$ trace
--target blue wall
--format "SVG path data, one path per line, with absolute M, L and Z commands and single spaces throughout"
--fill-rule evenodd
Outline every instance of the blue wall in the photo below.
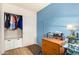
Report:
M 74 4 L 68 3 L 70 4 L 66 3 L 63 4 L 62 2 L 61 4 L 59 3 L 55 4 L 57 3 L 52 3 L 54 4 L 51 4 L 46 7 L 37 13 L 37 41 L 41 46 L 42 40 L 42 35 L 43 33 L 52 32 L 59 31 L 63 32 L 66 37 L 69 33 L 69 31 L 64 27 L 60 27 L 62 26 L 66 26 L 66 25 L 71 23 L 74 24 L 79 24 L 79 4 L 75 3 Z

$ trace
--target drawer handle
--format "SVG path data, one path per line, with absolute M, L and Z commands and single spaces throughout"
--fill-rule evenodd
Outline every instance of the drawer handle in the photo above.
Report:
M 55 48 L 54 50 L 56 50 Z
M 8 41 L 10 41 L 9 39 Z

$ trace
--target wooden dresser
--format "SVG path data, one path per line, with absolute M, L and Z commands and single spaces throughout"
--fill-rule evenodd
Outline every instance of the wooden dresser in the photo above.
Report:
M 58 39 L 54 39 L 53 37 L 53 39 L 49 38 L 43 38 L 42 41 L 42 53 L 45 55 L 63 55 L 64 51 L 64 48 L 62 47 L 63 43 L 63 41 Z

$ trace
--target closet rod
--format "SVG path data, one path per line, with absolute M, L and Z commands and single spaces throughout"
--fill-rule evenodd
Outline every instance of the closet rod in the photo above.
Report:
M 23 15 L 14 14 L 12 13 L 4 12 L 4 14 L 9 14 L 18 16 L 22 16 Z

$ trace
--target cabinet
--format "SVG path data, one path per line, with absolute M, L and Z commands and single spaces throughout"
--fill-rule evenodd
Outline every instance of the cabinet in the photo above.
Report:
M 18 39 L 11 39 L 13 40 L 9 39 L 5 40 L 5 50 L 8 50 L 20 47 L 22 47 L 22 38 Z
M 63 41 L 58 39 L 53 39 L 47 38 L 43 38 L 42 41 L 42 53 L 46 55 L 60 55 L 64 53 L 64 48 L 62 47 Z

